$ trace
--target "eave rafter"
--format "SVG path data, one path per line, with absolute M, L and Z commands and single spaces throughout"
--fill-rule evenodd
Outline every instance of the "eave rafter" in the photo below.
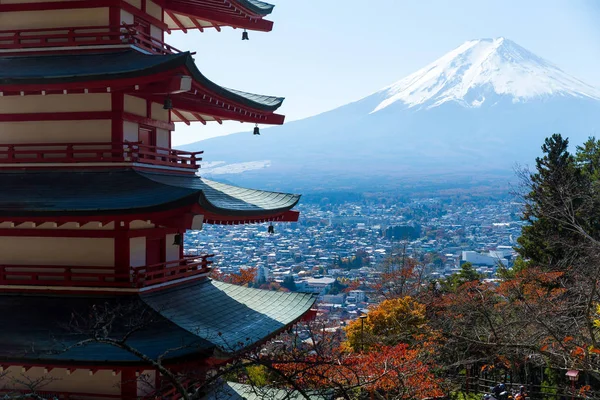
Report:
M 272 30 L 274 22 L 263 19 L 264 15 L 255 13 L 245 8 L 238 3 L 233 1 L 211 0 L 196 1 L 194 0 L 166 0 L 162 3 L 165 10 L 165 14 L 169 16 L 179 28 L 177 29 L 182 29 L 181 23 L 175 14 L 181 15 L 189 18 L 194 26 L 201 25 L 200 21 L 210 24 L 209 26 L 203 26 L 203 28 L 210 27 L 210 25 L 220 31 L 220 27 L 227 26 L 251 30 L 268 32 Z M 183 26 L 183 29 L 193 28 Z
M 230 120 L 242 122 L 278 125 L 283 124 L 285 117 L 282 115 L 273 113 L 267 114 L 263 114 L 245 109 L 239 108 L 233 109 L 228 109 L 222 104 L 218 106 L 207 102 L 199 98 L 190 98 L 186 93 L 184 96 L 178 95 L 172 97 L 173 109 L 173 114 L 184 121 L 181 117 L 181 112 L 185 112 L 194 117 L 200 115 L 202 119 L 197 119 L 199 122 L 206 121 L 202 116 L 209 116 L 220 124 L 225 120 Z M 153 101 L 159 101 L 159 98 L 153 98 Z M 189 117 L 184 119 L 190 121 Z

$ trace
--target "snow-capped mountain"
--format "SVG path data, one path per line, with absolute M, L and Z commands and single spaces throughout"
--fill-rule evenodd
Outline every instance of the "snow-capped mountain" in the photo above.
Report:
M 242 183 L 252 181 L 275 188 L 298 189 L 344 185 L 350 187 L 360 181 L 368 185 L 378 181 L 385 186 L 398 178 L 447 174 L 461 174 L 475 177 L 490 171 L 502 171 L 510 175 L 515 162 L 532 164 L 545 137 L 557 131 L 570 138 L 573 144 L 579 144 L 591 135 L 600 135 L 600 90 L 581 81 L 508 39 L 499 38 L 468 41 L 422 69 L 363 99 L 313 117 L 262 130 L 262 136 L 243 133 L 201 141 L 183 148 L 205 151 L 205 161 L 222 163 L 212 173 Z M 228 166 L 241 164 L 265 168 L 235 168 L 228 174 Z M 244 170 L 239 178 L 232 172 Z
M 489 101 L 486 96 L 493 95 L 511 96 L 513 102 L 525 101 L 546 96 L 567 96 L 600 99 L 600 90 L 589 85 L 569 75 L 556 66 L 530 52 L 508 39 L 502 37 L 494 39 L 486 39 L 469 41 L 418 71 L 383 89 L 381 93 L 385 95 L 385 99 L 374 108 L 373 112 L 379 111 L 397 102 L 402 102 L 409 107 L 424 106 L 428 108 L 436 107 L 447 102 L 454 101 L 466 107 L 479 107 Z

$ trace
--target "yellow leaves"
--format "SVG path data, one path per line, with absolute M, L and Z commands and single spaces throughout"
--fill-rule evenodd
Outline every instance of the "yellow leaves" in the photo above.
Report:
M 596 328 L 600 328 L 600 319 L 597 318 L 593 320 L 593 324 Z M 596 314 L 599 315 L 600 315 L 600 305 L 599 303 L 596 307 Z
M 596 348 L 592 346 L 591 346 L 589 350 L 592 353 L 596 354 L 600 354 L 600 349 Z
M 370 310 L 364 321 L 358 319 L 350 323 L 346 328 L 347 338 L 347 347 L 351 348 L 357 351 L 362 347 L 367 350 L 371 344 L 376 342 L 394 345 L 404 340 L 410 340 L 413 335 L 420 334 L 425 334 L 430 331 L 426 326 L 426 316 L 425 318 L 426 307 L 409 296 L 386 300 Z

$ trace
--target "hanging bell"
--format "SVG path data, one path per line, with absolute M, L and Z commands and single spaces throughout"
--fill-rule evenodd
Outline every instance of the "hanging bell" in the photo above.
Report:
M 179 246 L 183 244 L 182 241 L 182 235 L 179 233 L 178 233 L 174 235 L 174 238 L 173 245 L 175 245 Z
M 274 234 L 275 230 L 274 232 L 274 227 L 271 223 L 268 228 L 268 233 L 270 234 Z
M 254 128 L 253 134 L 256 135 L 260 135 L 260 130 L 257 124 Z
M 247 31 L 245 29 L 242 33 L 242 40 L 249 40 L 249 36 Z
M 164 101 L 163 108 L 165 110 L 169 110 L 173 109 L 172 99 L 170 97 L 166 97 Z

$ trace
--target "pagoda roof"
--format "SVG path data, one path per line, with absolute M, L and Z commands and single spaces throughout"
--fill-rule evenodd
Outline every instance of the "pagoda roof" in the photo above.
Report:
M 216 215 L 245 218 L 282 214 L 292 209 L 299 201 L 300 195 L 249 189 L 216 182 L 193 175 L 181 175 L 169 173 L 142 172 L 134 169 L 108 170 L 11 171 L 0 172 L 0 187 L 11 189 L 0 191 L 0 216 L 11 217 L 99 215 L 132 214 L 142 212 L 162 211 L 188 205 L 198 205 L 204 210 Z
M 42 362 L 56 365 L 73 363 L 89 365 L 115 365 L 142 364 L 141 360 L 131 352 L 110 344 L 94 342 L 78 346 L 74 345 L 94 336 L 95 314 L 117 316 L 107 337 L 118 340 L 129 334 L 126 344 L 152 359 L 165 355 L 164 360 L 214 355 L 227 358 L 257 345 L 288 328 L 310 310 L 316 299 L 310 294 L 270 291 L 237 286 L 211 280 L 204 280 L 146 294 L 111 297 L 104 295 L 36 295 L 0 294 L 0 362 L 16 364 Z
M 226 88 L 215 83 L 204 76 L 198 69 L 190 52 L 160 55 L 154 54 L 146 54 L 133 49 L 129 49 L 124 51 L 96 53 L 28 56 L 10 56 L 0 57 L 0 90 L 7 90 L 6 85 L 44 85 L 110 81 L 131 79 L 154 75 L 183 68 L 189 73 L 197 84 L 218 96 L 247 107 L 262 111 L 274 111 L 282 105 L 284 98 L 280 97 L 255 94 Z
M 261 386 L 231 382 L 225 382 L 217 386 L 204 397 L 203 400 L 240 400 L 244 399 L 249 400 L 262 400 L 266 399 L 275 400 L 305 400 L 306 398 L 303 394 L 293 389 L 284 389 L 268 386 Z M 313 391 L 309 390 L 306 393 L 310 399 L 319 400 L 334 399 L 333 392 L 329 393 L 322 390 L 317 390 Z

